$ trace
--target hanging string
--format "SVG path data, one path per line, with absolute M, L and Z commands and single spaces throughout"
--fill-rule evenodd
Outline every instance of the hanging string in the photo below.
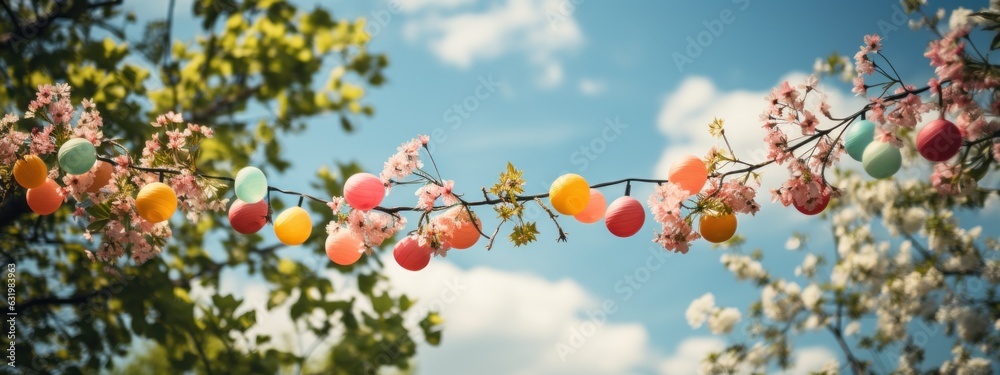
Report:
M 626 186 L 624 196 L 630 196 L 631 182 L 632 181 L 626 181 Z
M 268 215 L 271 216 L 270 202 L 272 191 L 287 195 L 299 196 L 299 206 L 306 198 L 320 203 L 329 204 L 330 200 L 299 192 L 283 189 L 268 185 L 266 194 L 269 210 Z M 594 184 L 590 188 L 599 188 L 623 184 L 627 184 L 626 189 L 626 195 L 629 194 L 631 182 L 663 184 L 670 181 L 666 179 L 626 178 L 622 179 Z M 413 211 L 424 211 L 426 209 L 408 206 L 386 207 L 379 206 L 372 209 L 394 215 L 400 212 Z M 143 172 L 165 174 L 181 174 L 183 171 L 166 168 L 154 168 L 129 165 L 128 168 Z M 503 201 L 499 199 L 487 199 L 480 201 L 465 202 L 464 205 L 471 207 L 497 204 Z M 210 175 L 194 171 L 195 175 L 202 178 L 229 182 L 234 183 L 234 179 L 230 177 Z M 524 195 L 516 197 L 517 201 L 524 202 L 536 199 L 549 197 L 548 193 L 531 195 Z M 96 159 L 118 166 L 117 162 L 107 157 L 100 156 Z M 440 211 L 453 207 L 449 206 L 433 206 L 430 211 Z

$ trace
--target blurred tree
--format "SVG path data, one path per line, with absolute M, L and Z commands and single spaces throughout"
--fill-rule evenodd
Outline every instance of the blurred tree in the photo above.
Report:
M 0 255 L 3 265 L 16 264 L 17 368 L 24 372 L 81 374 L 109 368 L 131 348 L 151 347 L 118 372 L 171 373 L 273 373 L 280 372 L 369 373 L 387 365 L 407 369 L 416 345 L 401 316 L 412 306 L 407 296 L 390 297 L 376 256 L 346 268 L 327 261 L 323 247 L 324 230 L 313 231 L 305 256 L 289 257 L 280 245 L 265 244 L 259 235 L 244 236 L 227 229 L 219 213 L 208 212 L 199 222 L 172 221 L 174 235 L 159 256 L 138 266 L 124 260 L 113 264 L 88 261 L 82 226 L 69 219 L 68 208 L 42 218 L 29 212 L 21 189 L 15 189 L 7 166 L 0 166 L 4 181 L 0 181 Z M 174 1 L 155 4 L 170 7 L 165 19 L 140 23 L 133 14 L 123 14 L 123 1 L 71 0 L 0 0 L 0 110 L 8 114 L 27 105 L 39 85 L 60 82 L 71 84 L 73 103 L 92 97 L 104 120 L 104 132 L 137 154 L 153 130 L 149 124 L 156 114 L 185 111 L 185 121 L 213 126 L 216 137 L 202 141 L 197 158 L 198 171 L 222 176 L 251 163 L 275 175 L 292 166 L 282 155 L 282 136 L 304 130 L 307 118 L 336 114 L 344 131 L 351 132 L 355 117 L 374 113 L 364 102 L 364 86 L 377 87 L 384 82 L 385 55 L 368 53 L 364 20 L 338 20 L 323 7 L 306 12 L 282 0 L 194 0 L 192 11 L 202 28 L 193 42 L 172 39 Z M 296 328 L 288 337 L 317 337 L 317 342 L 300 349 L 253 330 L 268 323 L 257 321 L 256 312 L 236 297 L 219 293 L 220 276 L 225 272 L 240 280 L 259 277 L 269 288 L 268 310 L 287 308 Z M 358 165 L 338 163 L 336 170 L 320 169 L 315 189 L 328 195 L 341 195 L 342 178 L 360 170 Z M 328 270 L 356 278 L 362 298 L 335 296 Z M 433 345 L 440 340 L 436 314 L 424 316 L 420 335 Z M 322 222 L 331 221 L 332 212 L 320 203 L 310 203 Z M 23 132 L 43 126 L 41 120 L 25 119 L 17 123 Z M 325 360 L 311 352 L 326 340 L 333 346 Z M 210 298 L 191 297 L 194 289 L 209 291 Z M 152 345 L 135 345 L 136 340 L 151 341 Z M 274 210 L 284 205 L 274 198 Z

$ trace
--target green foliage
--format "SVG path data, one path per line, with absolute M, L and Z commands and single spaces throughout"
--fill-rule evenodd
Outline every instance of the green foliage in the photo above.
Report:
M 31 214 L 10 178 L 0 183 L 4 198 L 0 211 L 0 262 L 17 264 L 18 322 L 17 367 L 47 373 L 82 374 L 116 367 L 113 359 L 132 355 L 113 373 L 272 373 L 308 370 L 326 373 L 371 373 L 386 365 L 408 370 L 416 345 L 402 322 L 414 301 L 388 292 L 376 257 L 367 257 L 359 265 L 344 267 L 327 261 L 322 245 L 326 232 L 315 229 L 306 246 L 291 252 L 256 235 L 244 236 L 229 230 L 222 214 L 206 214 L 198 222 L 172 221 L 173 237 L 160 256 L 138 267 L 126 261 L 111 265 L 86 259 L 91 244 L 82 239 L 83 229 L 70 219 L 66 208 L 46 218 Z M 73 86 L 73 102 L 92 97 L 104 119 L 104 132 L 137 153 L 153 130 L 148 124 L 158 114 L 172 110 L 184 113 L 186 121 L 214 127 L 215 137 L 202 142 L 192 160 L 201 173 L 224 176 L 251 162 L 276 175 L 293 165 L 282 157 L 284 135 L 305 130 L 305 120 L 320 115 L 338 115 L 342 129 L 351 131 L 358 116 L 371 116 L 375 110 L 365 103 L 365 89 L 385 83 L 386 55 L 368 53 L 364 20 L 340 20 L 326 9 L 301 10 L 282 0 L 196 0 L 192 10 L 201 25 L 200 35 L 192 41 L 173 40 L 165 18 L 139 25 L 134 15 L 121 13 L 121 2 L 51 1 L 13 2 L 11 12 L 0 12 L 0 112 L 26 107 L 39 84 L 65 82 Z M 278 338 L 255 333 L 253 328 L 268 324 L 238 296 L 218 294 L 222 273 L 265 283 L 268 289 L 267 311 L 288 308 L 297 330 Z M 317 172 L 314 188 L 326 195 L 340 195 L 343 178 L 361 169 L 355 163 L 342 163 L 335 172 L 325 168 Z M 315 354 L 287 344 L 309 332 L 332 346 L 328 354 Z M 362 297 L 336 296 L 330 274 L 357 279 Z M 433 345 L 440 341 L 439 319 L 433 312 L 421 321 L 422 335 Z M 333 214 L 326 207 L 312 201 L 310 208 L 319 222 L 331 221 Z M 108 206 L 98 205 L 86 208 L 95 217 L 108 217 Z M 25 119 L 17 124 L 24 132 L 42 124 Z M 210 291 L 209 298 L 193 298 L 193 288 Z M 273 208 L 280 209 L 286 203 L 275 198 Z M 306 319 L 318 313 L 328 319 Z M 135 347 L 146 352 L 129 353 Z

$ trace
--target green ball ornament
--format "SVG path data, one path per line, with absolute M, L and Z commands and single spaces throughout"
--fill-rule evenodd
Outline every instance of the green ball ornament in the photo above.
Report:
M 88 172 L 96 162 L 96 149 L 93 144 L 86 140 L 81 138 L 72 138 L 64 143 L 60 148 L 58 152 L 58 162 L 62 170 L 70 174 L 83 174 Z
M 893 175 L 900 169 L 902 159 L 900 150 L 888 143 L 877 141 L 871 143 L 866 147 L 862 157 L 863 166 L 866 172 L 872 177 L 880 179 L 889 177 Z
M 235 177 L 235 192 L 237 197 L 242 201 L 248 204 L 256 203 L 262 200 L 266 195 L 268 186 L 266 177 L 262 171 L 256 167 L 248 166 L 240 170 Z
M 850 157 L 857 161 L 862 161 L 863 155 L 866 148 L 874 139 L 875 124 L 867 120 L 861 120 L 852 124 L 845 135 L 845 148 Z

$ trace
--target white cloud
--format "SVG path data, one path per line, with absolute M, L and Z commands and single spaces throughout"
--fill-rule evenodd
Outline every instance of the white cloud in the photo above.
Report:
M 659 372 L 662 374 L 696 374 L 701 366 L 701 361 L 708 353 L 722 350 L 726 346 L 723 340 L 715 337 L 692 337 L 679 342 L 676 352 L 661 362 L 659 366 Z
M 823 368 L 826 364 L 832 361 L 836 361 L 838 357 L 829 349 L 822 347 L 813 346 L 800 349 L 794 351 L 793 356 L 794 365 L 784 374 L 793 375 L 804 375 L 818 371 Z
M 468 4 L 472 2 L 472 0 L 390 0 L 390 2 L 398 6 L 401 11 L 408 13 L 419 11 L 425 9 L 449 9 Z
M 550 281 L 532 274 L 514 273 L 479 267 L 467 270 L 459 269 L 450 263 L 436 259 L 424 270 L 416 273 L 389 266 L 387 271 L 395 290 L 418 298 L 417 311 L 425 311 L 427 306 L 439 307 L 446 326 L 441 346 L 436 348 L 420 347 L 418 361 L 421 372 L 431 373 L 536 374 L 615 374 L 632 372 L 648 358 L 649 337 L 645 328 L 638 324 L 606 322 L 594 326 L 586 312 L 600 310 L 598 302 L 576 282 L 568 280 Z M 556 348 L 560 343 L 572 349 L 561 358 Z M 583 342 L 571 342 L 575 336 Z
M 578 86 L 580 92 L 585 95 L 590 96 L 596 96 L 602 94 L 606 89 L 606 83 L 602 81 L 588 78 L 584 78 L 579 81 Z
M 657 176 L 666 176 L 671 164 L 684 155 L 691 154 L 702 157 L 714 146 L 724 147 L 722 140 L 714 138 L 708 133 L 708 124 L 715 118 L 724 119 L 726 135 L 738 157 L 751 162 L 765 161 L 766 147 L 763 141 L 764 133 L 757 116 L 766 108 L 765 98 L 770 90 L 756 91 L 737 90 L 733 91 L 721 91 L 710 79 L 703 77 L 690 77 L 683 80 L 675 91 L 664 98 L 658 117 L 658 127 L 669 141 L 653 173 Z M 836 115 L 859 108 L 864 103 L 849 93 L 826 86 L 822 91 L 827 94 L 832 113 Z M 766 192 L 787 178 L 785 171 L 778 166 L 764 168 L 764 187 L 759 191 Z M 790 73 L 775 83 L 787 80 L 794 85 L 804 82 L 806 75 L 801 73 Z M 831 126 L 832 122 L 824 118 L 821 127 Z M 771 199 L 760 199 L 762 203 Z M 810 103 L 815 95 L 810 95 Z
M 404 27 L 404 36 L 413 41 L 426 42 L 429 47 L 442 61 L 465 69 L 478 61 L 492 60 L 508 53 L 520 53 L 525 55 L 528 62 L 541 71 L 539 81 L 543 87 L 557 85 L 561 82 L 562 70 L 558 55 L 576 50 L 583 42 L 582 32 L 572 13 L 566 14 L 560 0 L 507 0 L 491 4 L 484 10 L 452 9 L 444 15 L 439 12 L 414 12 L 412 18 Z M 434 0 L 438 2 L 453 3 L 445 0 Z M 422 5 L 426 0 L 416 1 Z

